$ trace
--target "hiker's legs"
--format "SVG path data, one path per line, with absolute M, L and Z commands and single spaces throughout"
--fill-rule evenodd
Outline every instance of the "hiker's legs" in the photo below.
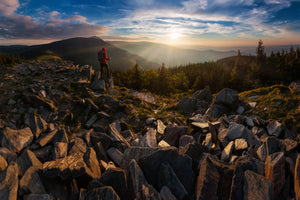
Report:
M 101 79 L 103 79 L 103 69 L 104 67 L 102 63 L 100 63 L 101 69 Z
M 104 65 L 106 66 L 107 73 L 107 77 L 109 77 L 109 69 L 108 64 Z

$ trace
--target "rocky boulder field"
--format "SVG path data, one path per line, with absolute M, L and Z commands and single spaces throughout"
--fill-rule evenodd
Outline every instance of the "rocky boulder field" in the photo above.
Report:
M 7 68 L 0 69 L 0 199 L 49 200 L 81 199 L 124 200 L 136 199 L 141 200 L 230 199 L 234 200 L 247 199 L 259 200 L 272 199 L 300 199 L 300 159 L 297 132 L 289 129 L 276 119 L 262 119 L 251 111 L 251 106 L 246 106 L 233 89 L 225 88 L 213 96 L 208 86 L 196 92 L 190 97 L 185 97 L 179 101 L 171 100 L 148 93 L 130 90 L 113 86 L 113 78 L 100 79 L 100 73 L 93 70 L 91 66 L 79 66 L 66 61 L 50 61 L 40 62 L 34 61 Z

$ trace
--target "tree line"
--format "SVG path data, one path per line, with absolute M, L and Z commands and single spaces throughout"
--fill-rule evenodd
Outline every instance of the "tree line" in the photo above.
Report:
M 19 63 L 25 61 L 25 58 L 22 57 L 18 55 L 13 55 L 5 54 L 0 52 L 0 66 L 5 65 L 14 65 Z
M 117 70 L 113 71 L 114 80 L 116 85 L 123 86 L 137 90 L 145 89 L 151 92 L 163 95 L 167 95 L 188 92 L 192 92 L 203 88 L 208 85 L 214 93 L 226 87 L 234 89 L 238 91 L 242 91 L 275 84 L 288 84 L 293 81 L 300 81 L 300 61 L 299 57 L 300 51 L 298 46 L 295 50 L 292 46 L 288 52 L 284 50 L 276 52 L 272 52 L 270 56 L 267 56 L 264 50 L 263 41 L 259 40 L 256 50 L 257 56 L 242 56 L 239 50 L 237 56 L 230 57 L 214 62 L 197 63 L 168 68 L 164 64 L 158 69 L 154 69 L 144 70 L 137 64 L 125 72 Z

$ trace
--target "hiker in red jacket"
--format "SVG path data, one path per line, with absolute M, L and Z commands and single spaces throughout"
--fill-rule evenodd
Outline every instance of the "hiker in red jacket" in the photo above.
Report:
M 101 79 L 103 79 L 103 69 L 105 66 L 107 73 L 107 77 L 109 77 L 109 72 L 108 65 L 107 61 L 111 59 L 108 56 L 107 58 L 106 48 L 103 47 L 101 52 L 100 50 L 98 53 L 98 61 L 100 62 L 101 70 Z

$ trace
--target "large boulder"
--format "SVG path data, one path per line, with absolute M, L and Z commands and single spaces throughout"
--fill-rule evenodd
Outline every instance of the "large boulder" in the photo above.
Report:
M 207 155 L 204 160 L 205 161 L 202 161 L 196 186 L 196 199 L 199 200 L 206 199 L 210 199 L 215 200 L 213 199 L 218 199 L 217 193 L 218 191 L 218 185 L 220 177 L 218 170 L 216 169 L 211 160 Z
M 239 97 L 236 91 L 233 90 L 228 88 L 225 88 L 219 92 L 216 96 L 213 102 L 215 104 L 222 105 L 226 107 L 233 108 L 237 108 L 239 100 Z
M 251 157 L 245 156 L 241 156 L 236 162 L 234 173 L 233 175 L 231 188 L 230 199 L 234 200 L 243 199 L 244 195 L 243 191 L 244 183 L 244 173 L 246 170 L 250 170 L 262 175 L 264 174 L 264 167 L 263 163 L 256 159 Z
M 29 127 L 23 129 L 15 130 L 8 127 L 6 127 L 2 132 L 2 139 L 1 143 L 2 147 L 5 147 L 12 151 L 16 153 L 19 153 L 21 150 L 30 145 L 33 139 L 33 134 Z
M 119 168 L 111 168 L 107 170 L 103 173 L 99 180 L 99 182 L 107 186 L 111 186 L 122 200 L 128 200 L 130 199 L 127 192 L 127 179 L 126 174 L 124 170 Z
M 265 177 L 268 179 L 272 182 L 272 190 L 273 198 L 275 199 L 281 192 L 284 187 L 285 183 L 285 162 L 284 153 L 282 152 L 278 152 L 268 156 L 265 162 Z
M 171 166 L 178 178 L 185 188 L 190 195 L 193 191 L 194 186 L 194 174 L 192 168 L 192 160 L 189 156 L 183 155 L 179 155 L 176 148 L 168 148 L 156 151 L 151 154 L 140 159 L 139 163 L 149 184 L 153 185 L 155 188 L 160 189 L 159 184 L 159 178 L 157 173 L 160 169 L 163 163 L 167 163 Z
M 159 173 L 159 186 L 160 190 L 164 187 L 162 186 L 167 186 L 170 190 L 176 197 L 178 200 L 182 200 L 188 198 L 188 194 L 185 188 L 182 184 L 169 164 L 162 163 Z
M 188 115 L 191 115 L 194 111 L 196 107 L 196 102 L 197 100 L 193 98 L 185 97 L 178 103 L 178 105 L 177 106 L 180 111 Z
M 249 170 L 246 170 L 244 174 L 244 186 L 243 190 L 244 194 L 244 199 L 253 200 L 269 200 L 273 199 L 272 196 L 272 182 L 265 177 L 254 172 Z

